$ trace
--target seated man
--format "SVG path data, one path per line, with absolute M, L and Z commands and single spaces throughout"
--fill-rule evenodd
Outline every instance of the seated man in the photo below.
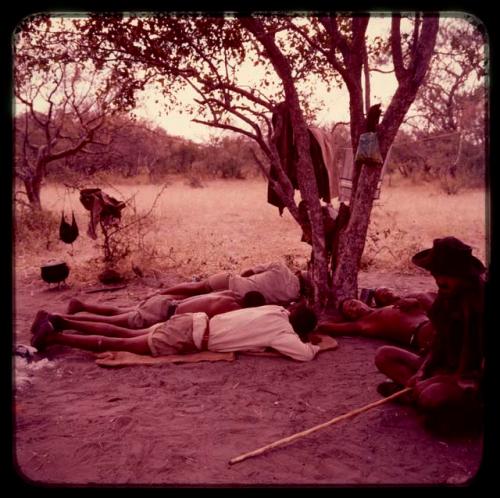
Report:
M 411 399 L 431 423 L 443 423 L 443 428 L 458 421 L 466 413 L 475 417 L 480 413 L 484 356 L 484 291 L 485 283 L 483 275 L 486 269 L 480 260 L 472 256 L 472 248 L 452 236 L 434 240 L 433 247 L 417 253 L 412 259 L 413 263 L 431 272 L 438 287 L 438 295 L 429 312 L 429 317 L 435 331 L 435 337 L 428 353 L 423 357 L 393 346 L 383 346 L 377 352 L 375 359 L 376 367 L 392 381 L 379 385 L 379 392 L 385 395 L 404 386 L 413 388 Z M 466 416 L 464 429 L 469 423 Z
M 107 324 L 70 320 L 46 313 L 44 317 L 40 317 L 33 327 L 32 345 L 40 351 L 53 344 L 59 344 L 97 352 L 108 351 L 125 351 L 139 354 L 157 356 L 172 354 L 184 354 L 207 350 L 215 352 L 247 351 L 260 352 L 270 348 L 299 361 L 311 361 L 321 348 L 317 345 L 301 340 L 316 327 L 317 319 L 313 310 L 302 304 L 291 305 L 290 310 L 276 305 L 268 305 L 232 311 L 209 318 L 206 313 L 198 312 L 175 315 L 167 321 L 145 329 L 133 330 Z M 65 329 L 73 329 L 83 334 L 65 333 Z
M 378 308 L 372 308 L 361 301 L 354 299 L 345 299 L 340 306 L 340 311 L 345 318 L 351 321 L 341 322 L 322 321 L 317 327 L 317 331 L 331 335 L 356 335 L 367 337 L 386 339 L 408 346 L 418 351 L 427 350 L 430 346 L 434 333 L 433 328 L 425 311 L 416 299 L 400 299 L 395 304 Z
M 168 294 L 189 296 L 225 290 L 230 290 L 241 297 L 250 291 L 257 291 L 263 294 L 267 304 L 280 304 L 285 305 L 293 301 L 297 301 L 306 289 L 305 276 L 299 271 L 294 274 L 286 265 L 280 262 L 273 262 L 266 264 L 258 265 L 244 271 L 239 275 L 226 272 L 215 274 L 200 282 L 187 282 L 172 286 L 157 292 L 152 295 L 163 295 Z
M 116 307 L 92 304 L 83 302 L 76 299 L 71 299 L 68 308 L 68 314 L 60 316 L 69 319 L 74 318 L 79 321 L 91 321 L 116 325 L 132 329 L 141 329 L 168 320 L 172 315 L 177 314 L 200 312 L 206 313 L 209 318 L 215 315 L 238 309 L 262 305 L 266 304 L 264 297 L 261 293 L 254 291 L 247 292 L 241 300 L 234 292 L 228 290 L 204 295 L 190 297 L 179 300 L 174 299 L 170 296 L 154 296 L 145 300 L 137 306 L 125 309 Z

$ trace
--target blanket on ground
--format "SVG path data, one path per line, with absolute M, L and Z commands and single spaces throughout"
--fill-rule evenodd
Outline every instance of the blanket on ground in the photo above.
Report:
M 118 367 L 138 365 L 156 365 L 172 363 L 195 363 L 205 361 L 234 361 L 237 355 L 233 352 L 220 352 L 202 351 L 190 354 L 170 355 L 156 357 L 141 355 L 123 351 L 110 351 L 96 354 L 96 364 L 105 367 Z M 321 341 L 319 344 L 322 348 L 320 352 L 337 348 L 338 344 L 336 340 L 329 336 L 317 334 Z M 268 357 L 284 357 L 284 355 L 274 351 L 267 351 L 263 352 L 249 352 L 243 354 Z

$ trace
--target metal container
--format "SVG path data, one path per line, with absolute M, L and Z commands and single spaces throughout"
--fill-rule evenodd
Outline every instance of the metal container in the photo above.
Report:
M 64 262 L 53 262 L 45 264 L 41 266 L 41 276 L 44 281 L 48 283 L 59 283 L 63 281 L 68 277 L 70 270 L 68 265 Z

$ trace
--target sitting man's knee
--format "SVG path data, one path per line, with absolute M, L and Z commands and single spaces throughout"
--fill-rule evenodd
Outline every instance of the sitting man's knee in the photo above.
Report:
M 458 386 L 448 383 L 437 383 L 431 385 L 423 390 L 418 397 L 417 402 L 418 407 L 425 412 L 434 412 L 442 409 L 454 407 L 463 404 L 464 400 L 463 393 Z
M 382 346 L 377 349 L 374 359 L 375 364 L 380 371 L 387 363 L 392 362 L 395 356 L 395 352 L 394 352 L 396 348 L 392 346 Z

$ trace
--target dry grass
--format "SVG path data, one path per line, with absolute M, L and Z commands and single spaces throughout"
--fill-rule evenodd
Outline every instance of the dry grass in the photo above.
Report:
M 282 258 L 292 266 L 304 266 L 310 251 L 309 246 L 300 242 L 300 230 L 286 210 L 281 218 L 277 209 L 266 202 L 267 188 L 263 180 L 217 180 L 204 182 L 205 188 L 191 188 L 183 179 L 170 182 L 158 201 L 146 227 L 137 226 L 132 230 L 130 242 L 133 253 L 122 265 L 123 270 L 130 271 L 131 260 L 148 273 L 154 271 L 174 271 L 184 278 L 203 277 L 216 271 L 237 269 L 253 264 Z M 455 235 L 473 246 L 475 254 L 484 261 L 486 244 L 485 195 L 484 190 L 469 190 L 454 196 L 448 196 L 435 187 L 427 185 L 384 186 L 381 198 L 374 208 L 363 263 L 363 269 L 416 272 L 408 261 L 412 254 L 431 245 L 434 238 L 446 235 Z M 36 234 L 16 245 L 16 270 L 21 278 L 39 276 L 39 265 L 51 259 L 65 259 L 72 267 L 72 277 L 91 281 L 102 268 L 101 254 L 95 242 L 85 236 L 88 214 L 78 200 L 78 193 L 72 193 L 68 199 L 62 186 L 47 184 L 42 193 L 42 204 L 59 216 L 62 209 L 75 211 L 81 235 L 74 244 L 74 251 L 59 241 L 57 230 L 52 236 Z M 146 184 L 126 185 L 117 183 L 114 189 L 108 185 L 100 185 L 104 191 L 120 199 L 133 198 L 138 214 L 148 211 L 162 186 Z M 129 209 L 124 211 L 124 222 L 130 219 Z

